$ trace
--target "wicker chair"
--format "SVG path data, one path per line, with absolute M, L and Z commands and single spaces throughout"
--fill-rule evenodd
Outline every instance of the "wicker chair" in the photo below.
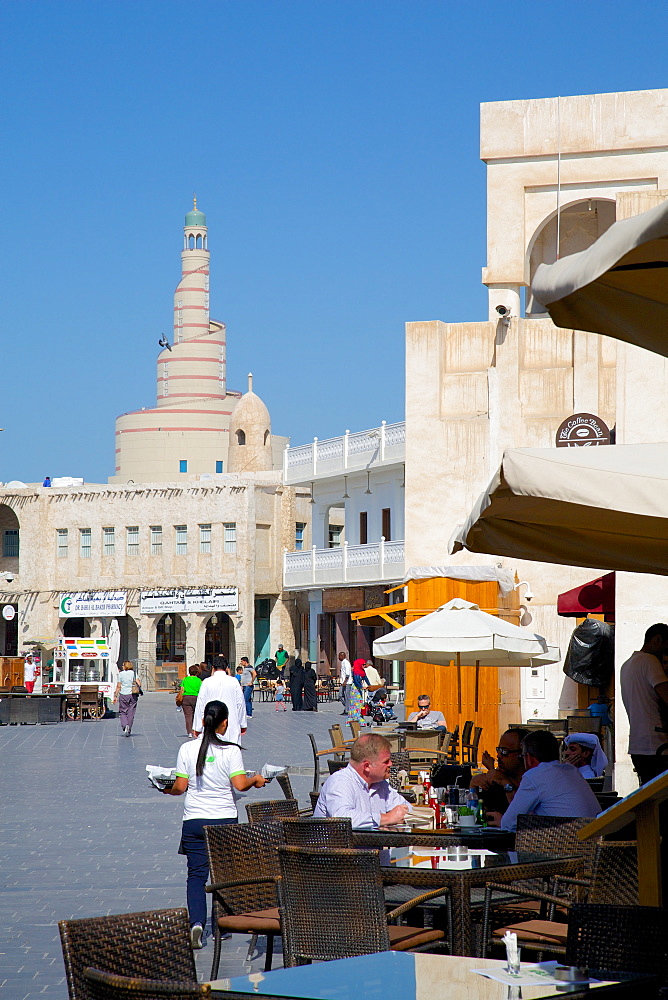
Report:
M 355 740 L 350 740 L 346 741 L 340 724 L 336 723 L 329 728 L 329 733 L 333 748 L 340 752 L 342 759 L 343 759 Z
M 291 818 L 283 821 L 283 831 L 285 843 L 292 846 L 323 848 L 338 847 L 353 847 L 352 823 L 349 818 L 319 818 L 295 819 Z
M 457 763 L 458 761 L 460 737 L 459 725 L 456 725 L 450 735 L 449 743 L 447 748 L 443 748 L 447 753 L 447 758 L 449 763 Z
M 445 936 L 441 930 L 404 926 L 388 926 L 388 921 L 393 920 L 427 899 L 444 894 L 443 887 L 423 894 L 396 908 L 386 915 L 380 865 L 377 852 L 354 849 L 318 849 L 284 846 L 279 848 L 281 879 L 279 886 L 280 909 L 283 932 L 284 966 L 289 967 L 316 961 L 324 961 L 390 950 L 409 950 L 441 940 Z
M 179 984 L 198 984 L 190 937 L 190 930 L 187 909 L 174 909 L 60 921 L 59 925 L 66 976 L 70 1000 L 94 1000 L 85 976 L 85 969 L 92 966 L 101 971 L 125 976 L 146 978 Z
M 332 748 L 324 750 L 318 750 L 314 735 L 310 732 L 308 735 L 311 745 L 313 757 L 314 774 L 313 787 L 313 792 L 318 792 L 320 788 L 321 778 L 329 776 L 329 770 L 325 772 L 321 771 L 321 761 L 328 756 L 332 759 L 341 759 L 341 749 L 336 749 Z
M 314 811 L 316 807 L 319 797 L 319 792 L 314 792 L 309 792 L 309 796 L 311 803 L 312 811 Z
M 267 935 L 265 971 L 271 970 L 274 937 L 281 933 L 277 902 L 276 883 L 279 874 L 277 848 L 283 841 L 283 827 L 279 822 L 204 827 L 209 859 L 211 883 L 206 890 L 213 894 L 214 951 L 210 979 L 216 979 L 219 966 L 222 933 L 239 933 L 252 935 L 248 953 L 250 959 L 259 935 Z
M 91 1000 L 161 1000 L 165 998 L 172 1000 L 197 1000 L 211 997 L 211 987 L 207 984 L 171 983 L 106 973 L 94 968 L 88 968 L 83 972 Z
M 468 743 L 462 743 L 462 763 L 466 763 L 470 764 L 474 767 L 478 767 L 478 753 L 481 736 L 483 731 L 482 727 L 475 726 L 473 737 Z
M 362 728 L 362 724 L 356 721 L 352 721 L 348 723 L 351 732 L 353 741 L 355 741 L 359 736 Z
M 620 842 L 597 842 L 591 880 L 564 878 L 558 879 L 558 887 L 565 883 L 585 889 L 588 903 L 611 905 L 620 904 L 635 906 L 638 900 L 637 859 L 637 842 Z M 492 940 L 501 939 L 507 930 L 517 934 L 518 944 L 529 950 L 546 951 L 557 954 L 566 954 L 568 925 L 554 920 L 557 907 L 568 911 L 574 905 L 571 900 L 563 896 L 546 894 L 513 886 L 513 895 L 526 899 L 539 900 L 549 905 L 548 920 L 530 919 L 495 928 L 492 932 Z M 509 887 L 489 882 L 486 886 L 486 893 L 482 943 L 484 958 L 489 938 L 489 911 L 487 901 L 494 890 L 508 891 Z
M 668 933 L 668 911 L 654 907 L 636 906 L 576 904 L 570 910 L 565 964 L 586 968 L 596 973 L 648 973 L 665 978 L 668 971 L 667 951 Z M 637 997 L 643 995 L 642 987 L 638 987 Z
M 277 800 L 263 800 L 245 804 L 249 824 L 253 824 L 279 821 L 291 817 L 297 817 L 299 813 L 298 803 L 296 799 L 281 799 Z

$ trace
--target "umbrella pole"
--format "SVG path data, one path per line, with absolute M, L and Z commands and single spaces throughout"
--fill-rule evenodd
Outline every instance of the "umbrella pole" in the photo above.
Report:
M 462 695 L 461 672 L 460 654 L 458 650 L 457 655 L 457 681 L 458 709 L 458 714 L 461 715 L 462 709 Z
M 477 714 L 479 707 L 479 690 L 480 668 L 480 661 L 476 659 L 475 668 L 475 681 L 474 704 L 474 709 Z

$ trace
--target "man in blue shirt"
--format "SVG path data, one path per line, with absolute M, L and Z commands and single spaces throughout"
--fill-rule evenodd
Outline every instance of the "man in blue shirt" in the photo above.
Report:
M 518 814 L 573 817 L 595 817 L 601 810 L 597 799 L 587 782 L 573 765 L 559 762 L 559 742 L 551 732 L 539 730 L 529 734 L 522 740 L 522 755 L 526 772 L 505 814 L 488 813 L 489 824 L 510 831 L 516 830 Z

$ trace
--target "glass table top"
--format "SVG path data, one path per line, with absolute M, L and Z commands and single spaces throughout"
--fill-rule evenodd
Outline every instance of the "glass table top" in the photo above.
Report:
M 535 986 L 511 986 L 475 973 L 473 969 L 502 970 L 506 964 L 502 961 L 415 953 L 383 952 L 374 954 L 265 973 L 259 972 L 246 976 L 214 981 L 210 984 L 215 995 L 224 1000 L 225 991 L 308 1000 L 385 1000 L 389 995 L 406 1000 L 488 1000 L 507 1000 L 521 996 L 522 1000 L 537 1000 L 564 995 L 564 987 L 548 983 Z M 620 984 L 600 982 L 578 989 L 569 988 L 566 995 L 573 997 L 596 990 L 598 996 L 614 995 Z M 523 963 L 523 969 L 533 963 Z

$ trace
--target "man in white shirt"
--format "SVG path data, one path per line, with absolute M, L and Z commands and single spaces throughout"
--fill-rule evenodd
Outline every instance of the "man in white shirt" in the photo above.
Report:
M 350 761 L 346 767 L 337 771 L 325 781 L 314 811 L 314 817 L 349 817 L 354 828 L 373 828 L 401 823 L 410 807 L 404 798 L 387 781 L 391 764 L 391 746 L 388 740 L 378 734 L 368 733 L 359 737 L 351 747 Z
M 490 825 L 500 826 L 504 830 L 512 831 L 516 829 L 518 815 L 525 814 L 572 817 L 596 817 L 601 810 L 599 803 L 587 782 L 573 765 L 559 762 L 559 742 L 551 732 L 539 730 L 528 734 L 522 741 L 522 757 L 524 761 L 525 771 L 515 794 L 505 813 L 487 812 Z
M 661 716 L 668 717 L 668 678 L 662 665 L 662 657 L 668 654 L 668 625 L 659 622 L 647 630 L 641 650 L 633 653 L 622 666 L 620 675 L 622 699 L 628 716 L 630 725 L 628 749 L 641 785 L 651 780 L 668 769 L 668 756 L 656 755 L 659 748 L 668 743 L 668 730 Z
M 205 707 L 210 701 L 217 700 L 224 702 L 227 706 L 229 714 L 226 735 L 226 739 L 237 744 L 241 736 L 246 732 L 247 722 L 245 703 L 240 684 L 236 679 L 226 673 L 227 661 L 224 656 L 219 656 L 214 659 L 212 675 L 203 681 L 198 694 L 193 720 L 192 737 L 197 738 L 203 729 L 203 716 Z
M 339 677 L 341 688 L 339 699 L 343 705 L 344 710 L 341 714 L 348 715 L 350 686 L 352 679 L 352 667 L 345 651 L 338 654 L 340 672 Z

